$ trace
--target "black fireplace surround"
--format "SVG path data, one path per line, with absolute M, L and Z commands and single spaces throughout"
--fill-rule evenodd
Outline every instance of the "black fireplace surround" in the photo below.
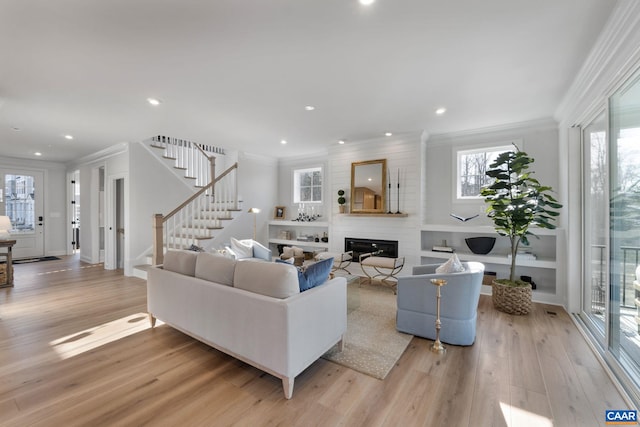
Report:
M 377 252 L 376 256 L 395 258 L 398 258 L 398 241 L 380 240 L 379 240 L 345 237 L 345 252 L 349 251 L 353 251 L 352 260 L 354 262 L 359 262 L 359 257 L 361 254 Z

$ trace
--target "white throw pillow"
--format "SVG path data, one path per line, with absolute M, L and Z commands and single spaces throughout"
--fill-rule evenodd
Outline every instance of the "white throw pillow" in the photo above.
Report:
M 249 239 L 245 240 L 238 240 L 232 237 L 231 236 L 230 242 L 231 240 L 231 245 L 230 249 L 235 255 L 237 259 L 252 258 L 253 256 L 253 240 Z
M 464 272 L 465 270 L 463 265 L 460 261 L 456 253 L 454 253 L 445 263 L 436 268 L 436 274 Z

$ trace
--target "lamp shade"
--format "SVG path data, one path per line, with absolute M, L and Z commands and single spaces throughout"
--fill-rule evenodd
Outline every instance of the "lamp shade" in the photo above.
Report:
M 11 219 L 7 216 L 0 216 L 0 240 L 7 240 L 11 237 L 9 232 L 12 228 Z
M 247 211 L 250 213 L 259 213 L 260 211 L 260 209 L 258 208 L 251 208 Z

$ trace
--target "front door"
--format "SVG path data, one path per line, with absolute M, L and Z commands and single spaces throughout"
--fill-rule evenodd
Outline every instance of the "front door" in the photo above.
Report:
M 0 214 L 10 217 L 13 228 L 10 233 L 17 242 L 13 249 L 13 258 L 44 257 L 44 206 L 43 202 L 44 180 L 42 171 L 29 171 L 5 169 L 0 169 L 1 188 L 0 201 Z

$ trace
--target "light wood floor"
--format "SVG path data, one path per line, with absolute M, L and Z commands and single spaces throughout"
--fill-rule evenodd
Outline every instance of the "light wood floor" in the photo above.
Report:
M 280 381 L 163 325 L 151 330 L 145 315 L 146 293 L 144 280 L 123 277 L 121 271 L 110 272 L 71 258 L 15 266 L 15 288 L 0 290 L 0 426 L 98 426 L 102 425 L 203 426 L 231 425 L 252 426 L 360 426 L 590 426 L 604 426 L 604 409 L 625 409 L 626 405 L 566 313 L 560 307 L 537 305 L 530 316 L 516 317 L 494 311 L 487 297 L 481 297 L 477 342 L 471 347 L 448 346 L 448 353 L 442 357 L 429 352 L 430 341 L 416 337 L 384 382 L 321 359 L 296 378 L 293 400 L 285 401 Z

